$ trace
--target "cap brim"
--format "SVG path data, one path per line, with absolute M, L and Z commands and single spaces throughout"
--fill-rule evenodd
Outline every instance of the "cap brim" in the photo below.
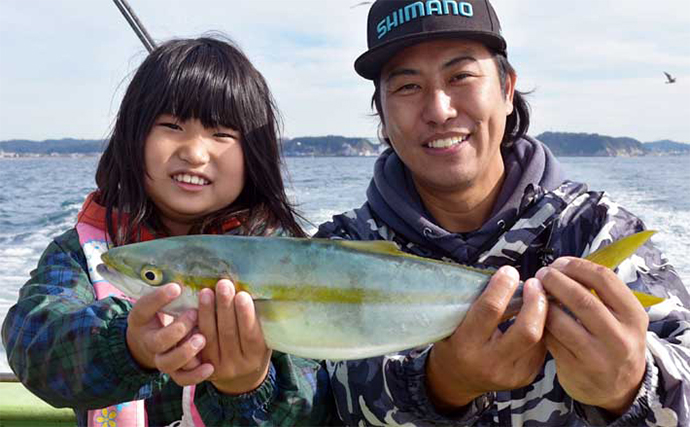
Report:
M 451 30 L 447 31 L 437 31 L 428 33 L 416 34 L 395 39 L 367 51 L 357 58 L 354 65 L 356 72 L 361 76 L 367 79 L 372 80 L 378 78 L 382 67 L 394 56 L 400 51 L 408 47 L 419 43 L 441 38 L 452 39 L 466 39 L 475 40 L 484 44 L 489 48 L 504 55 L 506 54 L 506 44 L 504 39 L 500 38 L 494 33 L 474 31 L 470 32 L 466 31 L 460 31 Z

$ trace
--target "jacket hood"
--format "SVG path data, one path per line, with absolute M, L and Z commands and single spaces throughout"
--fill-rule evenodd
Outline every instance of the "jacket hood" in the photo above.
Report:
M 452 233 L 442 228 L 424 206 L 415 186 L 410 172 L 393 150 L 389 148 L 380 156 L 375 165 L 374 175 L 367 191 L 368 202 L 374 212 L 390 227 L 397 233 L 416 243 L 434 250 L 438 250 L 457 262 L 466 263 L 478 254 L 479 249 L 490 239 L 494 238 L 517 218 L 518 213 L 544 192 L 554 190 L 564 179 L 560 164 L 546 146 L 534 138 L 526 137 L 516 142 L 510 149 L 503 153 L 505 169 L 505 180 L 490 219 L 478 230 L 468 233 Z

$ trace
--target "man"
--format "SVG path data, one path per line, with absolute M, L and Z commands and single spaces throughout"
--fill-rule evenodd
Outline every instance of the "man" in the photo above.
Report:
M 348 424 L 397 425 L 459 424 L 504 425 L 690 425 L 690 313 L 687 308 L 690 298 L 676 273 L 650 242 L 619 267 L 618 274 L 579 258 L 619 238 L 644 229 L 642 222 L 601 193 L 588 191 L 585 185 L 565 181 L 560 165 L 545 146 L 526 135 L 530 111 L 516 85 L 516 73 L 510 65 L 497 16 L 488 0 L 452 1 L 377 0 L 368 16 L 368 50 L 355 61 L 356 72 L 375 83 L 373 102 L 381 121 L 381 135 L 390 148 L 378 159 L 364 206 L 322 225 L 315 236 L 359 240 L 392 240 L 404 251 L 431 258 L 498 269 L 488 286 L 451 337 L 429 346 L 379 358 L 328 364 L 341 418 Z M 523 308 L 513 320 L 502 322 L 508 302 L 521 277 L 525 281 Z M 630 288 L 667 298 L 647 313 L 631 293 Z

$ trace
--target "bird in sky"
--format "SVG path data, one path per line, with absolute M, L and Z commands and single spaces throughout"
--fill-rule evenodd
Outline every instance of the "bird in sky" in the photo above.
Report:
M 665 76 L 666 74 L 667 81 L 664 83 L 668 84 L 672 84 L 676 82 L 676 78 L 671 75 L 667 72 L 664 72 Z

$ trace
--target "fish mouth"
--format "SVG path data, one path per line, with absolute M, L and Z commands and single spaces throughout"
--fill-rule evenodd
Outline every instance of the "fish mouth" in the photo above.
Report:
M 124 274 L 105 264 L 100 264 L 96 266 L 96 272 L 108 282 L 119 289 L 130 298 L 137 299 L 146 293 L 146 284 L 139 280 L 134 279 Z
M 120 257 L 114 256 L 106 252 L 101 255 L 101 259 L 103 263 L 98 266 L 103 265 L 108 268 L 107 271 L 111 274 L 115 273 L 119 275 L 134 277 L 138 277 L 139 275 L 136 271 L 126 263 L 121 261 Z

